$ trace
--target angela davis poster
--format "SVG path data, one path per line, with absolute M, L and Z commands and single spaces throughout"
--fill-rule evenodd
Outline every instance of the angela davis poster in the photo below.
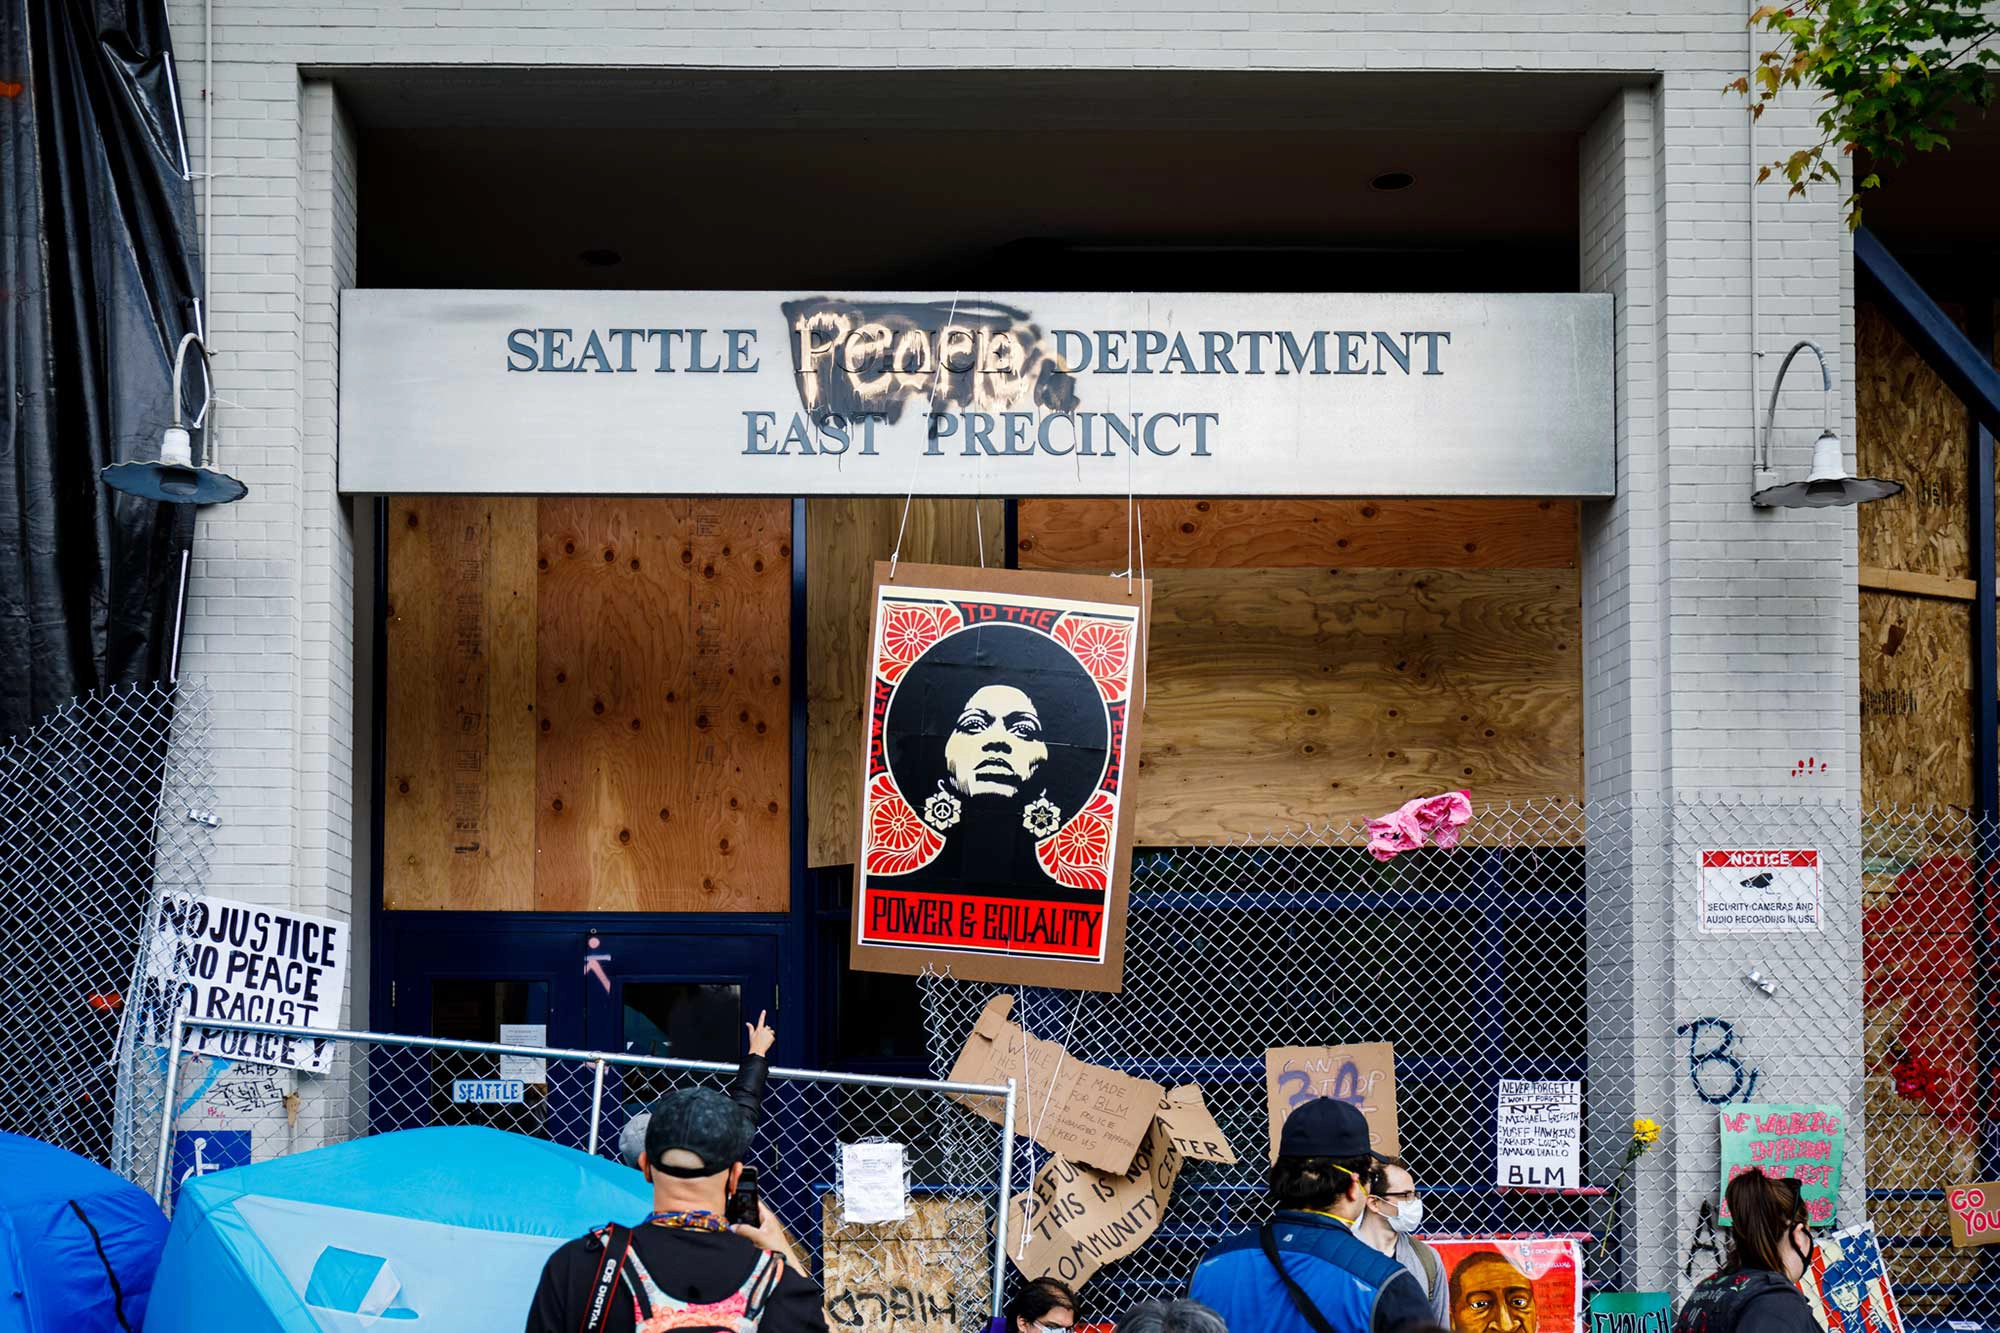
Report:
M 928 964 L 961 978 L 1115 991 L 1120 988 L 1131 831 L 1126 778 L 1136 763 L 1149 585 L 1144 580 L 901 564 L 891 582 L 887 563 L 876 565 L 852 965 L 860 970 L 917 973 Z

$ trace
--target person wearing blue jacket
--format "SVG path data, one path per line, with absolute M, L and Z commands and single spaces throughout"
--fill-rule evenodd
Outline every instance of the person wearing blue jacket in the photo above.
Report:
M 1375 1162 L 1364 1115 L 1349 1103 L 1321 1096 L 1297 1108 L 1284 1123 L 1270 1181 L 1278 1212 L 1270 1223 L 1227 1240 L 1204 1258 L 1191 1283 L 1190 1298 L 1216 1310 L 1230 1327 L 1269 1333 L 1388 1333 L 1431 1322 L 1430 1306 L 1417 1279 L 1392 1256 L 1382 1254 L 1353 1233 L 1367 1202 L 1366 1180 Z

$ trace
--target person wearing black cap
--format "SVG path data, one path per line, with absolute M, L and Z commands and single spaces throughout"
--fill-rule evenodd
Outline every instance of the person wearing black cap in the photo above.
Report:
M 1272 1222 L 1224 1242 L 1204 1258 L 1191 1283 L 1190 1297 L 1216 1310 L 1231 1327 L 1275 1333 L 1387 1333 L 1430 1322 L 1432 1315 L 1421 1285 L 1397 1260 L 1374 1249 L 1353 1232 L 1366 1207 L 1368 1177 L 1379 1158 L 1370 1149 L 1367 1123 L 1360 1110 L 1348 1103 L 1321 1096 L 1297 1108 L 1284 1122 L 1270 1183 L 1278 1210 Z
M 820 1290 L 786 1242 L 781 1226 L 761 1202 L 759 1226 L 728 1225 L 723 1220 L 728 1198 L 736 1186 L 753 1131 L 746 1114 L 722 1093 L 703 1087 L 672 1091 L 654 1106 L 639 1165 L 654 1189 L 654 1212 L 634 1228 L 613 1223 L 558 1248 L 546 1263 L 526 1324 L 526 1333 L 651 1333 L 664 1329 L 772 1333 L 826 1330 Z

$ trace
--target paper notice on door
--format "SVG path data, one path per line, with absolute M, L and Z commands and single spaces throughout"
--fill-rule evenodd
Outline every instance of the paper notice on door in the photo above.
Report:
M 866 1142 L 841 1144 L 841 1193 L 844 1224 L 869 1224 L 899 1221 L 908 1216 L 904 1145 L 892 1142 Z
M 499 1079 L 516 1080 L 529 1084 L 541 1085 L 546 1083 L 546 1061 L 540 1058 L 511 1056 L 500 1056 Z M 504 1045 L 547 1047 L 547 1030 L 545 1024 L 500 1024 L 500 1043 Z

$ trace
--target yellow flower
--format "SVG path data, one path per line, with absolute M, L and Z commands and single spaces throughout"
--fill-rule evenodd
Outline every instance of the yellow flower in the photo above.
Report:
M 1633 1120 L 1633 1143 L 1642 1148 L 1650 1148 L 1658 1143 L 1661 1133 L 1661 1126 L 1654 1119 L 1640 1117 Z

